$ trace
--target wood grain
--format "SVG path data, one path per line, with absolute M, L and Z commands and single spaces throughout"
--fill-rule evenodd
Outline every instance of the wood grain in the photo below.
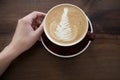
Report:
M 76 57 L 68 59 L 64 59 L 56 57 L 51 54 L 45 49 L 41 43 L 42 42 L 37 42 L 32 48 L 25 52 L 21 55 L 15 60 L 14 60 L 10 66 L 0 79 L 1 80 L 120 80 L 120 50 L 120 0 L 0 0 L 0 50 L 1 52 L 3 48 L 8 45 L 11 40 L 15 30 L 17 23 L 18 19 L 22 18 L 23 17 L 29 13 L 33 11 L 39 11 L 47 13 L 48 10 L 54 6 L 61 3 L 71 3 L 76 5 L 83 9 L 90 19 L 93 25 L 94 31 L 96 35 L 96 39 L 94 40 L 86 51 L 80 55 Z

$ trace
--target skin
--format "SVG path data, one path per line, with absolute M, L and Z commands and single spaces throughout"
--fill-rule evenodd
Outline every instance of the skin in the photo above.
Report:
M 9 45 L 4 48 L 3 51 L 0 52 L 0 77 L 8 67 L 12 61 L 25 51 L 27 50 L 34 45 L 36 41 L 38 41 L 43 31 L 43 22 L 40 22 L 41 18 L 44 18 L 45 17 L 45 13 L 35 11 L 22 18 L 18 20 L 18 22 L 16 30 L 12 39 L 12 40 Z

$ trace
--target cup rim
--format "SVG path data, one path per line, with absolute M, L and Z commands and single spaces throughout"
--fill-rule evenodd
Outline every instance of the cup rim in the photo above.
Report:
M 77 6 L 72 4 L 66 3 L 62 3 L 64 4 L 59 4 L 51 8 L 47 13 L 43 22 L 45 23 L 43 23 L 44 25 L 43 29 L 44 29 L 46 35 L 50 41 L 57 45 L 62 46 L 66 46 L 64 47 L 71 46 L 72 46 L 78 43 L 83 40 L 86 34 L 87 34 L 88 28 L 88 21 L 87 16 L 83 10 Z M 85 17 L 87 21 L 87 27 L 84 33 L 80 39 L 70 44 L 62 44 L 53 40 L 49 35 L 47 31 L 45 26 L 46 26 L 45 22 L 48 15 L 51 11 L 57 7 L 61 6 L 62 5 L 69 5 L 75 7 L 80 10 Z
M 91 40 L 89 40 L 88 44 L 81 50 L 77 53 L 70 55 L 61 55 L 54 52 L 49 49 L 45 44 L 42 37 L 41 36 L 41 41 L 46 50 L 52 54 L 58 57 L 65 58 L 71 58 L 81 54 L 82 53 L 88 48 L 91 42 Z M 90 25 L 91 33 L 93 33 L 93 27 L 91 22 L 89 18 L 87 16 L 88 21 Z M 88 32 L 88 31 L 87 30 L 87 32 Z

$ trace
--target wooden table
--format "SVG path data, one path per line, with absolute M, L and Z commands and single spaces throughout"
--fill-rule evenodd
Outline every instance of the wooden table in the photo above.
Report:
M 63 3 L 71 3 L 76 5 L 82 8 L 89 17 L 91 20 L 93 25 L 94 31 L 96 35 L 96 39 L 92 42 L 88 49 L 83 53 L 76 57 L 68 59 L 59 58 L 51 54 L 45 49 L 41 43 L 42 42 L 37 42 L 32 48 L 25 52 L 21 55 L 15 60 L 12 63 L 0 79 L 1 80 L 120 80 L 120 0 L 0 0 L 0 52 L 7 45 L 8 45 L 11 40 L 15 30 L 17 22 L 17 20 L 21 18 L 29 13 L 33 11 L 39 11 L 44 12 L 46 13 L 49 9 L 58 4 Z

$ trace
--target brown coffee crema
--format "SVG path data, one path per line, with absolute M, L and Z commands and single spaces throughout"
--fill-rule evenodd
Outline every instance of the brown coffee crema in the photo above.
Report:
M 49 11 L 45 19 L 45 28 L 48 35 L 52 40 L 60 44 L 67 45 L 72 44 L 78 41 L 84 37 L 88 29 L 88 21 L 85 14 L 84 13 L 81 9 L 75 6 L 68 4 L 62 4 L 64 5 L 60 5 L 55 7 Z

